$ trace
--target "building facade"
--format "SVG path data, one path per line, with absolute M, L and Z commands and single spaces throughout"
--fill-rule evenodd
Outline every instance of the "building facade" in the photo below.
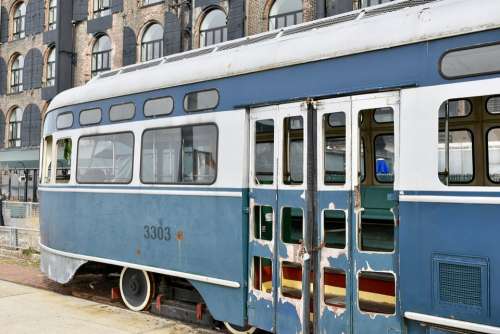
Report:
M 40 134 L 44 114 L 52 98 L 58 93 L 69 88 L 84 84 L 100 73 L 124 66 L 146 61 L 187 50 L 280 28 L 385 2 L 391 0 L 0 0 L 0 156 L 1 194 L 9 198 L 31 201 L 36 201 L 36 189 Z

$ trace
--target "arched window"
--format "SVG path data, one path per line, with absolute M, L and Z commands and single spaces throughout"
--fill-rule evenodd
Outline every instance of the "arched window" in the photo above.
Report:
M 22 55 L 18 55 L 14 60 L 12 63 L 11 68 L 10 92 L 13 93 L 17 93 L 23 91 L 23 74 L 24 62 L 24 58 Z
M 23 113 L 20 107 L 15 107 L 12 111 L 9 118 L 9 126 L 8 143 L 10 148 L 17 147 L 21 147 L 21 127 Z
M 146 61 L 157 58 L 161 57 L 163 54 L 163 28 L 160 24 L 154 23 L 147 27 L 142 37 L 141 46 L 141 61 Z
M 13 19 L 13 39 L 15 40 L 20 39 L 25 37 L 25 22 L 26 10 L 26 6 L 24 2 L 20 3 L 20 5 L 19 3 L 15 9 Z
M 57 26 L 56 21 L 57 23 L 57 0 L 49 0 L 48 15 L 48 30 L 55 30 Z
M 214 44 L 222 42 L 227 41 L 227 20 L 226 15 L 223 10 L 217 9 L 209 11 L 203 19 L 200 28 L 200 47 L 208 46 Z
M 110 7 L 110 0 L 93 0 L 93 18 L 97 18 L 109 15 L 111 14 Z
M 111 46 L 111 42 L 110 38 L 106 35 L 100 35 L 95 42 L 92 51 L 92 66 L 91 71 L 92 77 L 102 72 L 107 71 L 111 69 L 110 62 L 111 51 L 112 47 Z
M 303 21 L 303 0 L 276 0 L 272 6 L 269 15 L 269 30 L 273 30 L 278 29 L 289 26 L 302 23 Z
M 45 85 L 48 87 L 53 86 L 55 85 L 56 69 L 56 51 L 55 47 L 52 47 L 49 51 L 47 58 L 46 67 L 46 76 Z

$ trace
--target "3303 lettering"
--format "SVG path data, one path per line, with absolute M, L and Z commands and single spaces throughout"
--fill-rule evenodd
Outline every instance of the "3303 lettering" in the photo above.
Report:
M 171 234 L 170 227 L 164 227 L 160 225 L 159 226 L 151 225 L 144 225 L 144 238 L 149 240 L 170 241 L 171 239 Z

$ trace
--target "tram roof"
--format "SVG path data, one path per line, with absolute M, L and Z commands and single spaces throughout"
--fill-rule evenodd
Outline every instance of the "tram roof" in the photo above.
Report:
M 476 1 L 464 0 L 400 0 L 302 24 L 226 42 L 211 46 L 124 67 L 101 74 L 84 85 L 64 91 L 55 97 L 49 107 L 49 111 L 66 106 L 182 85 L 261 71 L 315 61 L 355 54 L 479 31 L 500 27 L 500 0 L 483 0 L 480 4 Z

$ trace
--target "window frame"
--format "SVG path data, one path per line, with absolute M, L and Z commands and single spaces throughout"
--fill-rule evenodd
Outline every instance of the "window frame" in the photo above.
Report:
M 17 121 L 17 113 L 19 110 L 23 114 L 24 114 L 24 110 L 23 110 L 18 106 L 14 107 L 9 115 L 8 126 L 8 148 L 20 148 L 23 146 L 22 143 L 22 125 L 23 121 L 21 116 L 21 121 Z M 9 120 L 12 118 L 12 113 L 16 113 L 16 120 L 12 122 L 12 121 Z M 19 138 L 17 135 L 19 131 Z M 19 145 L 17 145 L 17 142 L 19 142 Z M 15 134 L 15 136 L 12 135 Z
M 137 110 L 136 104 L 134 102 L 130 101 L 131 102 L 126 102 L 122 103 L 114 104 L 109 107 L 108 113 L 109 121 L 112 123 L 116 123 L 128 121 L 132 120 L 135 118 Z M 125 105 L 132 105 L 133 107 L 133 113 L 131 117 L 130 118 L 126 118 L 115 120 L 113 120 L 111 116 L 111 112 L 114 107 L 118 107 L 123 106 Z M 101 119 L 102 117 L 102 112 L 101 114 Z
M 175 100 L 173 96 L 169 95 L 165 96 L 157 97 L 154 97 L 146 99 L 143 103 L 143 107 L 142 112 L 144 117 L 149 119 L 149 118 L 153 119 L 167 116 L 173 113 L 175 109 Z M 149 116 L 145 114 L 146 106 L 147 103 L 151 101 L 163 99 L 168 99 L 166 98 L 170 98 L 172 102 L 172 108 L 169 112 L 165 114 L 151 115 Z
M 9 94 L 13 94 L 20 93 L 24 91 L 24 83 L 23 79 L 24 73 L 24 64 L 25 60 L 23 55 L 22 54 L 18 54 L 14 59 L 11 64 L 10 67 L 10 73 L 9 90 Z M 16 62 L 20 63 L 20 62 L 21 57 L 22 59 L 22 67 L 19 65 L 19 67 L 15 69 L 14 70 L 14 65 Z
M 26 13 L 27 7 L 26 3 L 23 1 L 16 5 L 12 18 L 13 23 L 12 28 L 12 40 L 20 40 L 25 38 L 26 36 Z M 16 12 L 21 9 L 19 8 L 24 5 L 25 7 L 25 11 L 24 15 L 17 16 Z
M 220 103 L 220 93 L 218 89 L 216 88 L 210 88 L 208 89 L 198 90 L 185 93 L 183 99 L 183 109 L 185 113 L 196 113 L 205 111 L 210 110 L 215 111 L 218 107 Z M 217 101 L 216 105 L 210 108 L 198 109 L 192 110 L 188 110 L 186 107 L 186 98 L 191 94 L 197 94 L 205 92 L 209 92 L 210 91 L 215 91 L 217 94 Z
M 46 70 L 45 87 L 53 87 L 55 86 L 56 78 L 56 61 L 57 54 L 54 56 L 55 60 L 53 61 L 50 60 L 50 55 L 51 57 L 52 52 L 56 52 L 56 50 L 55 46 L 53 46 L 49 49 L 48 53 L 46 65 Z
M 482 43 L 464 47 L 459 48 L 449 49 L 442 54 L 439 59 L 438 64 L 438 72 L 444 79 L 449 80 L 456 80 L 460 79 L 467 78 L 482 76 L 486 76 L 500 73 L 500 69 L 496 71 L 485 72 L 456 76 L 449 76 L 445 75 L 442 69 L 443 60 L 450 53 L 463 51 L 498 45 L 500 46 L 500 42 L 493 42 L 489 43 Z
M 133 131 L 119 131 L 115 132 L 109 132 L 96 134 L 84 135 L 78 137 L 77 144 L 77 149 L 75 165 L 75 182 L 78 184 L 110 185 L 114 185 L 132 184 L 134 177 L 134 170 L 135 150 L 136 144 L 135 139 L 135 135 Z M 78 177 L 79 174 L 78 171 L 80 147 L 80 140 L 83 138 L 108 136 L 113 135 L 117 135 L 120 134 L 132 134 L 132 143 L 133 143 L 132 147 L 131 166 L 131 174 L 130 179 L 126 182 L 98 182 L 100 183 L 92 182 L 81 182 Z
M 72 128 L 74 124 L 75 119 L 74 114 L 72 111 L 66 111 L 68 112 L 63 112 L 57 115 L 56 120 L 56 129 L 58 130 L 62 130 Z M 72 121 L 70 126 L 61 128 L 59 126 L 58 128 L 57 122 L 60 116 L 66 115 L 67 114 L 71 114 L 72 116 Z
M 113 49 L 113 45 L 110 37 L 106 34 L 102 34 L 95 38 L 95 40 L 92 46 L 91 59 L 91 79 L 97 76 L 100 74 L 111 70 L 112 64 L 111 53 Z M 109 39 L 111 48 L 107 50 L 101 51 L 94 51 L 94 49 L 101 38 L 103 38 L 106 37 Z M 104 66 L 103 60 L 106 53 L 107 55 L 107 67 Z M 98 58 L 101 57 L 102 67 L 98 68 Z M 93 68 L 95 63 L 95 69 Z
M 94 107 L 96 108 L 92 108 L 84 109 L 80 110 L 78 114 L 79 115 L 78 119 L 78 123 L 80 127 L 91 126 L 95 126 L 96 124 L 100 124 L 102 121 L 102 108 L 98 107 Z M 86 111 L 90 111 L 88 110 L 100 110 L 100 117 L 98 122 L 94 123 L 86 123 L 82 124 L 81 119 L 81 114 Z
M 92 0 L 92 18 L 95 19 L 111 15 L 111 5 L 110 0 L 108 0 L 109 5 L 106 8 L 104 5 L 104 0 Z
M 440 180 L 439 161 L 439 137 L 440 133 L 445 131 L 440 131 L 438 125 L 438 167 L 436 175 L 440 184 L 446 187 L 453 187 L 460 186 L 469 185 L 475 181 L 476 175 L 476 164 L 475 160 L 476 156 L 475 151 L 475 146 L 474 133 L 470 129 L 462 127 L 456 128 L 451 128 L 449 129 L 449 133 L 459 131 L 465 131 L 469 133 L 470 134 L 472 149 L 472 178 L 467 182 L 454 183 L 450 183 L 447 185 Z
M 376 156 L 377 152 L 375 146 L 376 139 L 383 136 L 392 136 L 393 138 L 394 145 L 396 144 L 395 139 L 396 141 L 396 137 L 394 132 L 380 132 L 382 133 L 377 133 L 373 138 L 373 142 L 369 144 L 373 145 L 373 167 L 373 174 L 374 178 L 373 178 L 377 183 L 386 185 L 387 184 L 394 184 L 395 182 L 395 173 L 396 175 L 395 164 L 396 157 L 394 154 L 393 169 L 393 180 L 392 182 L 382 181 L 377 177 L 376 168 L 377 168 L 376 161 Z M 365 173 L 366 171 L 366 159 L 365 161 Z M 391 122 L 386 122 L 389 123 Z M 366 178 L 366 173 L 365 176 Z
M 165 33 L 165 28 L 158 22 L 155 21 L 146 26 L 143 32 L 140 42 L 140 62 L 146 62 L 150 61 L 164 57 L 165 47 L 164 43 Z M 149 41 L 145 42 L 144 39 L 149 30 L 155 25 L 159 25 L 162 29 L 162 38 Z M 157 47 L 158 45 L 159 57 L 154 57 L 156 45 Z M 150 44 L 152 48 L 151 52 L 153 57 L 148 57 L 149 53 L 148 51 Z M 154 3 L 147 6 L 153 5 L 157 5 L 159 3 Z
M 439 107 L 438 110 L 438 116 L 439 122 L 445 120 L 445 117 L 440 117 L 439 114 L 441 107 L 447 103 L 461 101 L 466 101 L 470 107 L 470 111 L 467 115 L 463 116 L 450 116 L 449 118 L 450 120 L 455 119 L 463 119 L 471 116 L 474 112 L 474 106 L 472 102 L 470 97 L 465 97 L 467 98 L 455 98 L 444 101 Z
M 59 169 L 58 148 L 58 144 L 60 141 L 69 140 L 71 144 L 73 151 L 73 138 L 70 136 L 65 136 L 57 139 L 55 142 L 55 171 L 54 178 L 55 176 L 55 182 L 57 185 L 57 170 Z M 72 160 L 73 152 L 71 152 L 69 163 L 69 174 L 70 172 L 69 177 L 66 182 L 59 182 L 59 184 L 67 184 L 71 183 L 71 166 L 73 162 Z M 73 114 L 70 112 L 67 112 L 60 114 L 61 115 L 70 113 Z M 74 116 L 73 119 L 74 121 Z
M 56 1 L 54 6 L 52 6 L 52 0 L 49 0 L 48 9 L 48 11 L 47 16 L 48 14 L 47 29 L 48 31 L 52 31 L 57 29 L 57 1 Z
M 216 122 L 207 122 L 205 123 L 201 123 L 185 124 L 176 126 L 158 127 L 148 128 L 143 130 L 141 136 L 140 154 L 140 158 L 139 179 L 141 184 L 146 185 L 189 185 L 206 186 L 210 186 L 216 183 L 218 178 L 219 166 L 219 128 Z M 143 179 L 143 160 L 144 140 L 144 136 L 148 131 L 163 130 L 179 128 L 180 129 L 187 127 L 206 126 L 209 125 L 213 125 L 216 130 L 216 147 L 215 151 L 216 155 L 216 162 L 214 178 L 210 183 L 181 182 L 145 182 Z
M 500 129 L 500 125 L 494 125 L 490 127 L 489 127 L 485 134 L 485 147 L 486 153 L 485 151 L 486 159 L 486 174 L 488 181 L 495 185 L 500 185 L 500 181 L 495 181 L 491 179 L 490 168 L 490 151 L 488 147 L 489 145 L 489 135 L 492 130 Z

